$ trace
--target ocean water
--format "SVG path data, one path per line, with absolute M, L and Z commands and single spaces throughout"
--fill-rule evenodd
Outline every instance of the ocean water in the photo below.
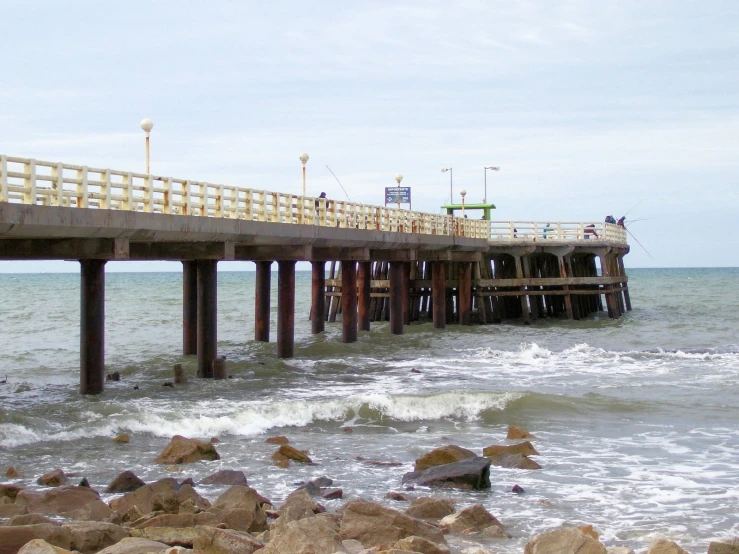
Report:
M 491 468 L 491 491 L 416 490 L 413 494 L 453 498 L 459 508 L 479 501 L 503 523 L 514 538 L 483 543 L 491 552 L 520 553 L 530 536 L 566 524 L 594 524 L 606 545 L 622 545 L 644 550 L 656 536 L 667 536 L 691 552 L 705 552 L 709 541 L 739 537 L 739 268 L 629 270 L 633 311 L 614 322 L 601 312 L 583 321 L 545 320 L 528 327 L 518 323 L 435 330 L 430 323 L 413 323 L 402 336 L 390 336 L 387 322 L 376 323 L 353 344 L 342 344 L 340 323 L 328 324 L 326 334 L 311 336 L 309 319 L 310 273 L 297 273 L 295 359 L 277 360 L 275 343 L 254 343 L 254 273 L 223 272 L 218 275 L 218 351 L 228 358 L 229 381 L 194 380 L 195 358 L 181 356 L 181 275 L 177 273 L 113 273 L 106 275 L 106 372 L 119 371 L 122 378 L 99 396 L 79 396 L 79 276 L 72 274 L 0 274 L 0 376 L 9 382 L 0 386 L 0 471 L 13 464 L 24 477 L 8 481 L 35 488 L 36 477 L 58 466 L 101 491 L 119 472 L 129 469 L 147 481 L 167 476 L 202 478 L 219 469 L 243 469 L 251 485 L 278 505 L 299 481 L 326 475 L 344 490 L 345 500 L 325 501 L 329 510 L 358 497 L 381 501 L 389 490 L 402 490 L 400 480 L 422 453 L 450 442 L 476 451 L 493 444 L 504 444 L 508 424 L 522 425 L 535 434 L 540 471 Z M 203 438 L 218 437 L 221 460 L 186 465 L 180 474 L 152 462 L 174 434 Z M 266 436 L 285 434 L 297 448 L 308 449 L 317 465 L 278 469 L 269 459 L 275 447 L 264 443 Z M 183 362 L 191 382 L 173 389 L 161 386 L 176 363 Z M 470 550 L 480 540 L 449 536 L 456 552 Z M 118 445 L 109 440 L 123 431 L 132 434 L 131 443 Z M 223 489 L 199 486 L 200 493 L 212 499 Z M 276 327 L 276 293 L 273 289 L 272 336 Z M 511 494 L 514 483 L 524 487 L 526 494 Z

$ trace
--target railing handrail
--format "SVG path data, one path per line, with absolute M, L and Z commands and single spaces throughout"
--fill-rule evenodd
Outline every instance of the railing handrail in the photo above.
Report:
M 626 229 L 620 226 L 603 222 L 574 222 L 492 221 L 436 214 L 339 200 L 325 199 L 162 176 L 0 155 L 0 202 L 98 209 L 136 211 L 174 215 L 190 215 L 259 221 L 409 233 L 451 235 L 499 241 L 530 241 L 555 240 L 574 242 L 595 239 L 611 243 L 626 244 Z

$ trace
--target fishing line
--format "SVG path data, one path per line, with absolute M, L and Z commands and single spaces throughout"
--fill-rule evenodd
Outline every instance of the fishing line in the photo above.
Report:
M 656 261 L 655 259 L 649 252 L 640 242 L 634 235 L 631 231 L 627 230 L 629 229 L 625 227 L 624 228 L 627 232 L 642 248 L 648 254 L 651 259 Z
M 328 165 L 326 165 L 327 168 L 331 173 L 337 181 L 342 190 L 345 194 L 346 195 L 348 200 L 351 202 L 351 199 L 338 178 Z

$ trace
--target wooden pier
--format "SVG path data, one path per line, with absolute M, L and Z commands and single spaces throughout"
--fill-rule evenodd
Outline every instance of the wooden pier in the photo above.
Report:
M 0 260 L 79 260 L 81 266 L 80 391 L 84 394 L 100 394 L 104 386 L 105 263 L 109 260 L 177 260 L 183 263 L 183 355 L 197 355 L 198 377 L 223 378 L 212 370 L 217 359 L 217 262 L 224 259 L 256 262 L 254 341 L 270 341 L 271 265 L 278 262 L 276 356 L 287 359 L 294 355 L 295 300 L 295 262 L 304 261 L 312 263 L 311 332 L 323 333 L 326 321 L 341 319 L 343 342 L 356 342 L 359 331 L 370 331 L 371 321 L 389 321 L 390 334 L 402 334 L 409 323 L 428 319 L 439 330 L 449 325 L 491 324 L 514 319 L 530 324 L 541 318 L 581 318 L 605 309 L 612 319 L 631 309 L 623 258 L 629 251 L 624 227 L 601 222 L 554 223 L 489 221 L 373 206 L 120 171 L 0 156 Z

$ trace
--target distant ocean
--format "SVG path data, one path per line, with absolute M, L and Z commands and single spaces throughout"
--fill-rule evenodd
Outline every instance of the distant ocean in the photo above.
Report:
M 309 334 L 310 272 L 297 273 L 295 359 L 277 360 L 275 343 L 254 343 L 254 273 L 223 272 L 218 275 L 218 351 L 228 359 L 229 381 L 194 380 L 195 358 L 181 356 L 181 273 L 109 273 L 106 277 L 106 372 L 120 371 L 121 382 L 107 383 L 104 395 L 79 396 L 79 276 L 74 274 L 0 274 L 0 378 L 9 377 L 0 388 L 0 471 L 15 465 L 25 477 L 9 481 L 32 487 L 40 474 L 59 467 L 101 490 L 121 471 L 129 469 L 148 482 L 166 476 L 202 478 L 218 469 L 243 469 L 252 487 L 279 504 L 299 481 L 323 475 L 333 478 L 348 499 L 360 497 L 380 501 L 389 490 L 402 490 L 400 479 L 422 453 L 450 442 L 477 451 L 504 442 L 508 424 L 522 425 L 537 436 L 539 471 L 492 468 L 490 492 L 430 491 L 432 495 L 454 499 L 459 507 L 480 501 L 516 538 L 489 543 L 495 552 L 520 553 L 530 536 L 564 524 L 594 524 L 604 543 L 645 550 L 653 537 L 668 536 L 690 552 L 705 552 L 709 541 L 739 536 L 739 268 L 721 269 L 645 269 L 628 271 L 634 310 L 615 322 L 601 312 L 584 321 L 544 320 L 525 327 L 520 322 L 435 330 L 430 323 L 412 324 L 403 336 L 390 336 L 387 322 L 376 323 L 353 344 L 342 344 L 340 323 L 328 324 L 325 335 Z M 174 434 L 203 438 L 218 437 L 221 461 L 191 464 L 179 475 L 151 462 Z M 278 469 L 269 459 L 275 447 L 263 443 L 266 436 L 286 434 L 297 447 L 308 450 L 318 465 Z M 191 383 L 173 389 L 162 386 L 177 362 L 184 362 Z M 130 444 L 115 445 L 110 439 L 124 431 L 133 435 Z M 221 488 L 198 487 L 202 495 L 214 499 Z M 273 289 L 272 340 L 276 329 L 276 293 Z M 526 489 L 522 496 L 509 492 L 515 483 Z M 450 537 L 460 550 L 472 542 Z M 345 501 L 332 499 L 325 504 L 333 510 Z M 376 465 L 367 461 L 400 462 L 401 466 Z

